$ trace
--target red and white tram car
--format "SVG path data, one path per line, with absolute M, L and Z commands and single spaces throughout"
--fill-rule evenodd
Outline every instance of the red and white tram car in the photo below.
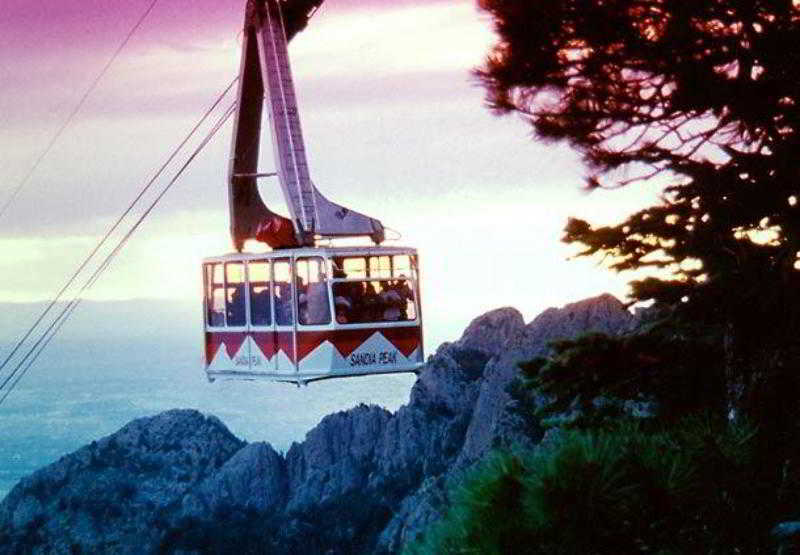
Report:
M 416 371 L 424 362 L 418 262 L 416 249 L 397 247 L 317 247 L 280 250 L 261 254 L 236 253 L 204 259 L 205 368 L 208 378 L 267 379 L 301 384 L 325 378 Z

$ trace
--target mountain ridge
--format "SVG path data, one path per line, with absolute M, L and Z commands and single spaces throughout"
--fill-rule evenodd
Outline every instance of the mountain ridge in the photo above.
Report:
M 604 295 L 555 309 L 548 309 L 526 325 L 519 311 L 508 307 L 491 311 L 473 320 L 458 341 L 443 344 L 428 360 L 413 387 L 407 404 L 392 413 L 380 407 L 363 405 L 328 415 L 282 455 L 265 442 L 246 443 L 234 437 L 218 419 L 190 410 L 175 410 L 133 421 L 117 432 L 84 447 L 23 479 L 0 504 L 0 543 L 11 546 L 11 552 L 80 552 L 105 550 L 123 553 L 194 551 L 219 548 L 284 553 L 314 552 L 329 553 L 397 552 L 440 515 L 449 490 L 470 467 L 495 448 L 530 442 L 513 410 L 506 389 L 517 373 L 517 363 L 546 353 L 549 341 L 590 331 L 619 333 L 633 327 L 635 319 L 614 296 Z

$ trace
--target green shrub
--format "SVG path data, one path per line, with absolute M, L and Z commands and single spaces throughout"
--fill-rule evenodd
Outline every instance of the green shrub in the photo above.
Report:
M 711 412 L 724 419 L 726 402 L 724 371 L 718 330 L 680 322 L 674 318 L 662 318 L 629 335 L 611 336 L 601 333 L 589 333 L 577 338 L 552 342 L 550 355 L 520 364 L 521 376 L 509 391 L 523 411 L 534 410 L 535 420 L 572 413 L 571 426 L 585 428 L 606 426 L 624 416 L 623 403 L 629 400 L 651 403 L 654 410 L 653 416 L 662 421 L 674 421 L 699 412 Z M 550 401 L 541 406 L 542 398 Z M 532 402 L 538 396 L 539 406 Z M 605 402 L 596 403 L 598 397 Z
M 615 429 L 600 431 L 568 430 L 552 445 L 527 454 L 497 453 L 470 474 L 452 496 L 452 505 L 441 521 L 433 525 L 422 538 L 407 547 L 407 553 L 536 553 L 561 554 L 624 553 L 706 553 L 757 552 L 768 549 L 768 531 L 775 521 L 774 496 L 763 495 L 772 485 L 760 483 L 753 453 L 755 430 L 746 424 L 724 425 L 710 418 L 694 417 L 658 432 L 650 431 L 638 424 L 621 423 Z

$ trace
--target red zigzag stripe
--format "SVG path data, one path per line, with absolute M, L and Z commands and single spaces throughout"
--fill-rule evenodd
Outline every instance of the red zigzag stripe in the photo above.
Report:
M 421 333 L 419 327 L 411 326 L 409 327 L 383 328 L 379 330 L 373 329 L 336 330 L 313 332 L 298 332 L 297 354 L 300 360 L 304 358 L 325 341 L 331 342 L 344 359 L 346 358 L 376 332 L 380 333 L 403 354 L 406 358 L 421 345 Z M 224 343 L 228 357 L 233 358 L 236 354 L 248 335 L 252 336 L 256 344 L 265 356 L 271 359 L 280 349 L 291 361 L 295 362 L 292 344 L 292 332 L 206 332 L 206 361 L 209 365 L 220 346 Z

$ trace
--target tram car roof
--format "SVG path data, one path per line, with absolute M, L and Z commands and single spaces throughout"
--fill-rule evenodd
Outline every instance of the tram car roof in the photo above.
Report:
M 253 252 L 231 253 L 204 258 L 202 262 L 206 263 L 261 259 L 313 256 L 331 257 L 352 256 L 406 255 L 417 255 L 417 249 L 412 247 L 402 247 L 394 246 L 390 247 L 378 246 L 349 246 L 345 247 L 305 247 L 290 249 L 282 249 L 258 253 Z

